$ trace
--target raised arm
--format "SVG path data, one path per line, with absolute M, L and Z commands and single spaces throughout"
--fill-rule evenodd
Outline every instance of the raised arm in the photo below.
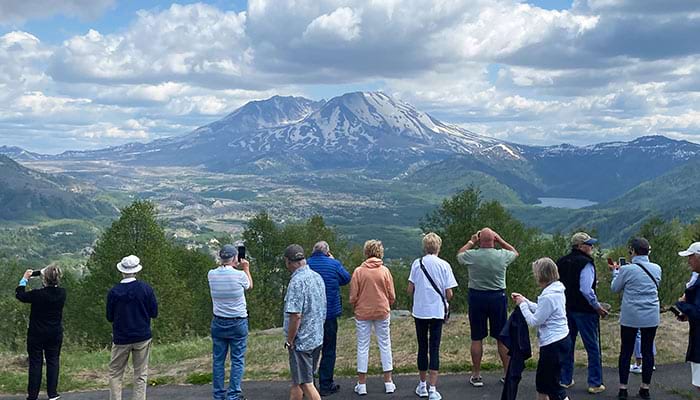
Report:
M 500 235 L 496 233 L 494 238 L 497 243 L 504 249 L 508 250 L 514 253 L 515 253 L 516 257 L 519 256 L 519 252 L 515 249 L 515 247 L 510 244 L 503 239 Z

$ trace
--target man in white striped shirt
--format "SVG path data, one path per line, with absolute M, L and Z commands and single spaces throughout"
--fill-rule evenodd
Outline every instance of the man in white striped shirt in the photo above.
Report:
M 248 318 L 245 296 L 245 291 L 253 288 L 253 282 L 248 262 L 245 258 L 238 260 L 238 252 L 235 246 L 228 244 L 223 246 L 219 253 L 221 265 L 215 269 L 209 271 L 208 278 L 212 300 L 214 316 L 211 325 L 211 331 L 213 346 L 213 360 L 212 364 L 213 372 L 212 396 L 213 400 L 243 400 L 241 385 L 244 370 L 248 331 Z M 224 388 L 225 374 L 225 360 L 230 350 L 231 370 L 230 384 L 228 390 Z

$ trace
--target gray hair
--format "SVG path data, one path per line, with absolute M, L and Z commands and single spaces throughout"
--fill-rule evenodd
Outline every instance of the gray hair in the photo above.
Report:
M 322 252 L 323 254 L 327 254 L 330 252 L 329 245 L 326 241 L 320 241 L 315 244 L 313 248 L 313 252 Z
M 58 286 L 60 282 L 62 275 L 62 271 L 58 266 L 54 265 L 50 265 L 42 270 L 41 276 L 43 281 L 44 286 Z

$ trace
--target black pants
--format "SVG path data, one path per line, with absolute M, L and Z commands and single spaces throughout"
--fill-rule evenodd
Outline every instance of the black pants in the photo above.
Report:
M 27 348 L 29 359 L 29 363 L 28 386 L 27 390 L 28 394 L 27 400 L 36 400 L 39 394 L 42 380 L 42 370 L 44 358 L 46 359 L 46 367 L 47 393 L 49 398 L 58 396 L 57 390 L 59 373 L 59 363 L 63 337 L 59 335 L 51 337 L 35 337 L 29 336 L 27 339 Z
M 627 385 L 629 376 L 629 365 L 633 353 L 638 329 L 641 331 L 641 350 L 643 363 L 642 374 L 642 383 L 646 384 L 650 384 L 654 365 L 655 364 L 653 350 L 653 345 L 656 333 L 657 327 L 643 328 L 642 329 L 624 326 L 621 326 L 620 334 L 621 340 L 621 346 L 618 365 L 619 371 L 619 376 L 620 384 Z
M 548 395 L 550 400 L 562 400 L 566 398 L 567 394 L 565 388 L 560 386 L 560 379 L 561 367 L 567 355 L 572 342 L 568 336 L 563 339 L 540 348 L 540 353 L 536 373 L 536 392 Z
M 419 371 L 426 371 L 429 370 L 439 371 L 439 351 L 444 320 L 440 319 L 422 319 L 414 318 L 415 322 L 416 332 L 418 347 L 417 363 Z
M 336 359 L 337 334 L 338 326 L 336 317 L 331 319 L 326 319 L 324 323 L 324 335 L 321 353 L 322 354 L 318 372 L 320 388 L 326 390 L 330 390 L 334 383 L 334 370 Z

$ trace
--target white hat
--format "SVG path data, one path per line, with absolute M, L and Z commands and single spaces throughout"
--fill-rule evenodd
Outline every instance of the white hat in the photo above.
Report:
M 119 271 L 123 273 L 129 274 L 133 274 L 137 273 L 142 270 L 142 266 L 140 264 L 140 260 L 137 256 L 133 255 L 128 256 L 123 258 L 116 266 Z
M 679 256 L 681 256 L 685 257 L 690 256 L 694 254 L 700 254 L 700 242 L 695 242 L 690 245 L 688 249 L 684 251 L 678 252 Z

